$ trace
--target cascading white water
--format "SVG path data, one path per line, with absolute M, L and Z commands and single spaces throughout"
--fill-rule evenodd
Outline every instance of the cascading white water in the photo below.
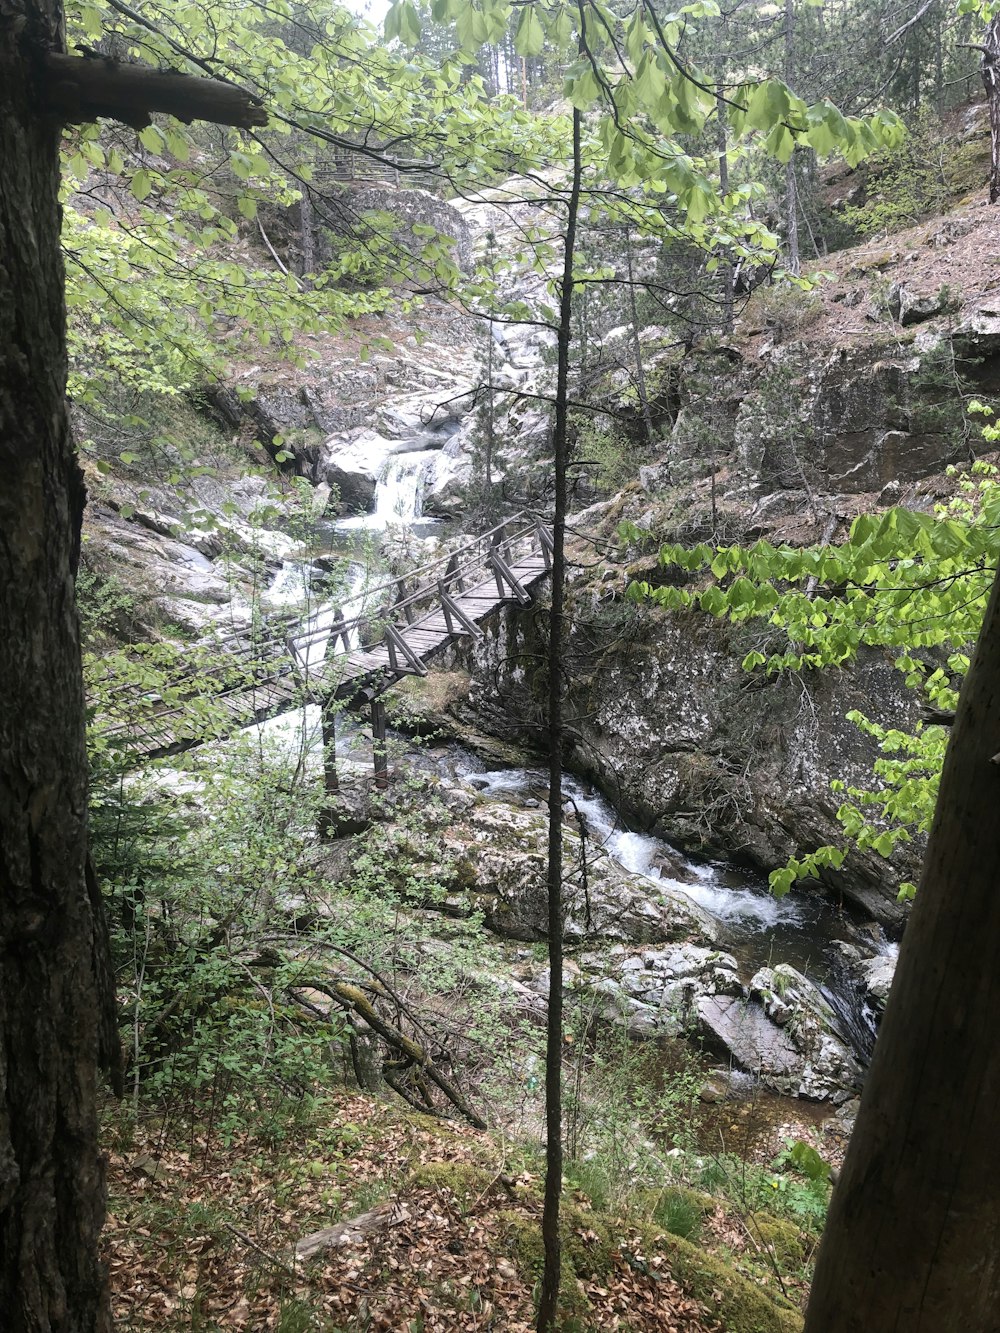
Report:
M 301 624 L 295 655 L 305 673 L 319 669 L 325 660 L 331 632 L 339 618 L 349 623 L 363 611 L 368 574 L 364 565 L 353 561 L 347 568 L 345 596 L 336 601 L 330 601 L 317 606 Z M 360 647 L 360 633 L 358 625 L 350 625 L 346 632 L 349 649 Z M 344 646 L 342 639 L 337 648 Z
M 800 921 L 803 913 L 803 899 L 789 896 L 781 900 L 747 886 L 731 887 L 722 882 L 725 872 L 715 866 L 691 863 L 659 838 L 626 829 L 613 809 L 601 796 L 588 791 L 569 775 L 563 775 L 564 798 L 578 811 L 589 838 L 625 869 L 677 889 L 718 920 L 746 931 L 765 930 L 782 923 L 792 924 Z M 525 770 L 498 770 L 473 774 L 476 784 L 488 794 L 527 793 L 539 783 L 538 775 Z
M 308 594 L 309 567 L 296 560 L 281 564 L 264 594 L 263 599 L 267 606 L 285 608 L 300 606 L 305 601 Z
M 394 454 L 388 458 L 382 468 L 377 481 L 374 509 L 372 513 L 339 520 L 335 525 L 338 532 L 365 531 L 381 531 L 391 525 L 409 526 L 420 520 L 424 492 L 429 473 L 434 463 L 434 455 L 426 450 Z
M 339 616 L 348 623 L 364 609 L 365 586 L 368 580 L 368 573 L 364 565 L 353 561 L 347 568 L 345 595 L 338 601 L 326 602 L 310 610 L 300 627 L 300 645 L 296 650 L 299 666 L 306 678 L 320 670 L 325 660 L 331 632 Z M 304 750 L 318 760 L 320 741 L 320 709 L 308 703 L 302 708 L 256 724 L 258 734 L 294 752 Z M 308 609 L 310 597 L 311 567 L 308 563 L 288 562 L 280 567 L 265 595 L 265 600 L 275 607 Z M 356 625 L 346 631 L 351 649 L 360 647 L 360 633 Z

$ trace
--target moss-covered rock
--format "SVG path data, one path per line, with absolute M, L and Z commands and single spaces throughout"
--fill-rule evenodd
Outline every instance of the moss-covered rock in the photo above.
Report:
M 449 1189 L 460 1201 L 485 1194 L 496 1180 L 496 1172 L 468 1162 L 435 1161 L 418 1165 L 410 1174 L 409 1181 L 415 1188 Z
M 801 1268 L 809 1258 L 816 1246 L 816 1238 L 802 1231 L 791 1222 L 765 1212 L 757 1212 L 749 1215 L 747 1219 L 748 1230 L 756 1242 L 767 1251 L 781 1271 L 791 1271 Z
M 713 1309 L 722 1321 L 727 1333 L 801 1333 L 803 1322 L 801 1314 L 789 1304 L 765 1292 L 723 1259 L 686 1240 L 672 1236 L 665 1238 L 662 1248 L 668 1259 L 673 1275 L 694 1297 Z

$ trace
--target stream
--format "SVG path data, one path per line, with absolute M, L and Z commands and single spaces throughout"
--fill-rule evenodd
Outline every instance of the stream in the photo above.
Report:
M 835 1013 L 842 1037 L 865 1064 L 870 1057 L 877 1023 L 873 1004 L 845 965 L 837 943 L 846 942 L 865 958 L 891 957 L 897 946 L 887 942 L 879 929 L 847 909 L 837 909 L 821 891 L 794 891 L 781 900 L 769 894 L 765 880 L 730 865 L 692 861 L 660 838 L 629 828 L 601 794 L 568 774 L 564 777 L 565 797 L 582 820 L 589 837 L 624 869 L 684 894 L 717 923 L 719 946 L 736 957 L 744 982 L 763 966 L 790 965 L 816 985 Z M 371 562 L 363 557 L 379 539 L 400 534 L 419 545 L 440 533 L 444 524 L 421 519 L 421 495 L 433 457 L 426 449 L 392 455 L 381 470 L 372 513 L 320 525 L 316 542 L 348 563 L 339 605 L 348 617 L 361 610 Z M 414 763 L 481 792 L 486 799 L 518 804 L 543 804 L 549 776 L 544 768 L 490 768 L 456 742 L 415 751 Z M 309 589 L 311 562 L 287 562 L 277 573 L 267 596 L 270 603 L 284 608 L 305 603 Z M 318 708 L 264 722 L 263 731 L 319 753 Z M 338 754 L 346 757 L 345 768 L 370 771 L 370 745 L 358 724 L 343 716 L 338 719 Z M 332 606 L 319 606 L 312 617 L 313 629 L 328 629 L 335 613 Z M 310 661 L 321 661 L 326 647 L 322 633 L 310 648 Z M 395 743 L 403 747 L 413 744 L 398 736 Z

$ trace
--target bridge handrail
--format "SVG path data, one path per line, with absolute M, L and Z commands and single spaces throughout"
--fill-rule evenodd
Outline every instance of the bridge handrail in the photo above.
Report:
M 376 600 L 379 594 L 398 592 L 401 585 L 425 573 L 450 569 L 449 581 L 454 582 L 476 571 L 488 569 L 487 558 L 498 537 L 502 546 L 508 547 L 523 542 L 526 537 L 536 537 L 540 527 L 538 517 L 524 510 L 479 535 L 469 543 L 446 553 L 425 564 L 363 592 L 367 601 Z M 421 603 L 438 595 L 437 579 L 418 587 L 412 592 L 387 605 L 381 618 L 388 624 L 402 616 L 408 620 L 407 612 Z M 317 626 L 289 636 L 287 641 L 290 652 L 300 661 L 300 653 L 332 632 L 329 627 Z M 372 610 L 368 607 L 354 616 L 336 621 L 336 635 L 345 635 L 372 620 Z M 522 520 L 524 525 L 513 531 L 507 530 Z M 452 564 L 461 555 L 467 555 L 469 559 Z

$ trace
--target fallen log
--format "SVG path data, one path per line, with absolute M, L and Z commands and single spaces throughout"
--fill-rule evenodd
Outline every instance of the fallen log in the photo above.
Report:
M 408 1219 L 410 1215 L 404 1205 L 398 1201 L 389 1201 L 351 1219 L 317 1231 L 302 1238 L 286 1251 L 287 1257 L 294 1263 L 304 1261 L 326 1250 L 351 1245 L 360 1244 L 375 1234 Z

